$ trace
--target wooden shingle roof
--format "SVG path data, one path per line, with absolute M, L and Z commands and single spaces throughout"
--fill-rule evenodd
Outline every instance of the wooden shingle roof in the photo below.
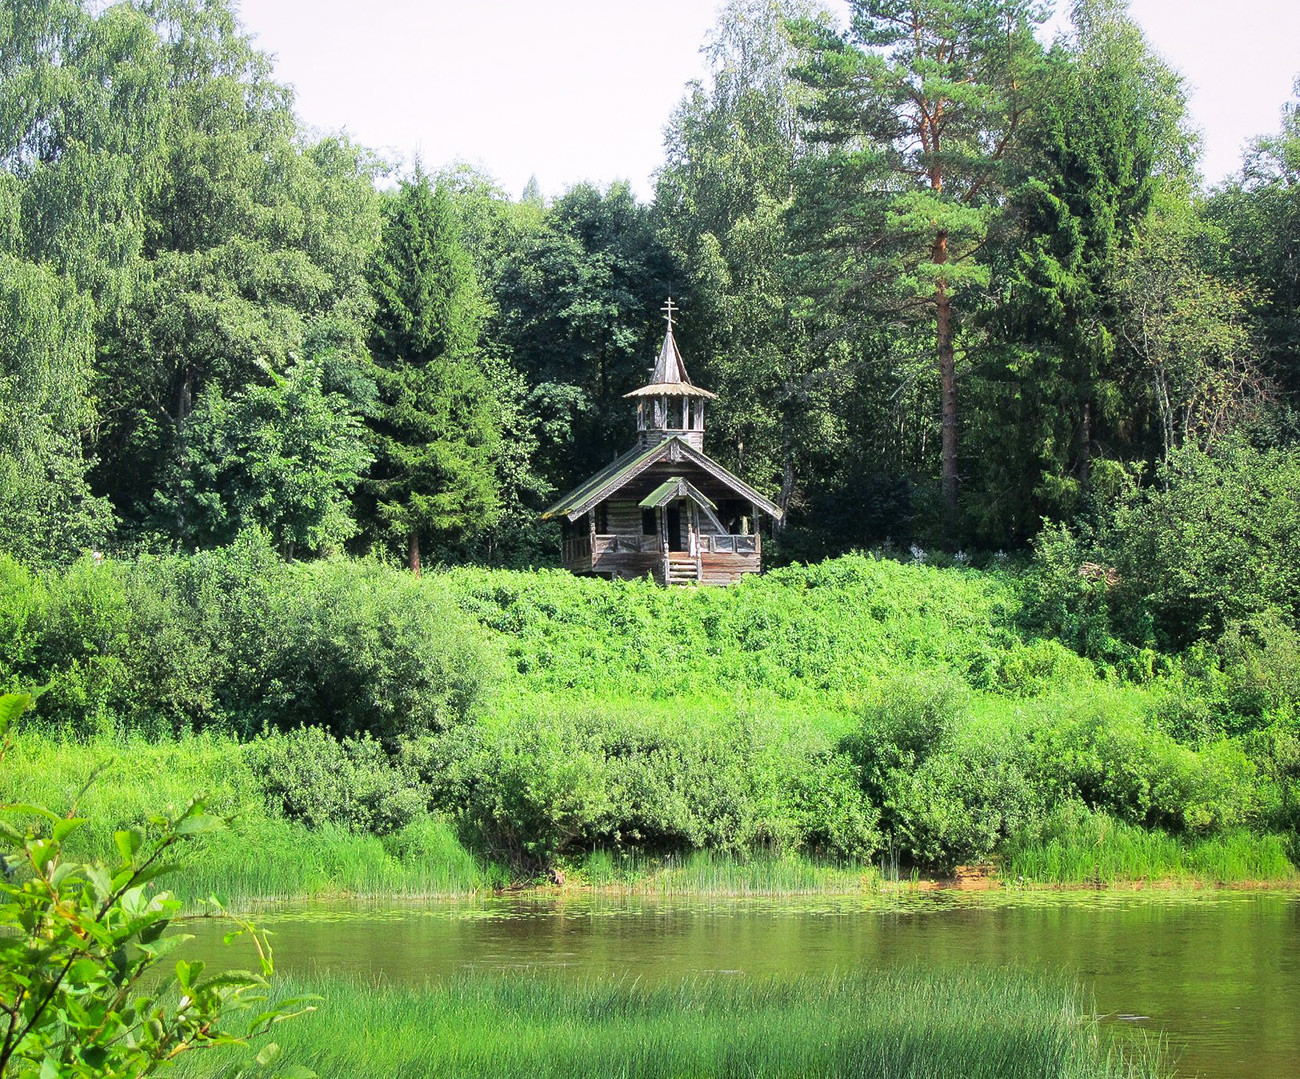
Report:
M 650 466 L 664 459 L 695 464 L 738 496 L 752 503 L 764 513 L 778 521 L 784 516 L 778 507 L 724 467 L 679 437 L 674 435 L 648 448 L 632 450 L 616 459 L 609 465 L 564 496 L 543 512 L 542 519 L 551 519 L 562 516 L 574 521 L 611 496 Z

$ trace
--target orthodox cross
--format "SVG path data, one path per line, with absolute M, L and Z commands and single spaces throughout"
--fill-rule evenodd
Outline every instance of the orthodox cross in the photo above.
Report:
M 665 317 L 668 325 L 670 331 L 673 324 L 673 312 L 681 309 L 674 304 L 670 295 L 665 306 L 661 310 L 666 312 Z

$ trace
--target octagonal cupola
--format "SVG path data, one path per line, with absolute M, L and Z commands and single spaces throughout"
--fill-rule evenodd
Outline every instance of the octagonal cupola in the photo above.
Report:
M 673 335 L 674 314 L 678 309 L 670 297 L 664 308 L 667 330 L 648 384 L 624 396 L 635 400 L 639 448 L 648 448 L 674 435 L 698 451 L 703 449 L 705 400 L 717 397 L 713 393 L 696 386 L 691 381 Z

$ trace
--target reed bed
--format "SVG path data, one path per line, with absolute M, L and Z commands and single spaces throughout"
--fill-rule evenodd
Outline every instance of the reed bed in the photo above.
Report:
M 582 983 L 539 977 L 464 977 L 420 989 L 325 976 L 285 982 L 282 993 L 318 995 L 318 1010 L 276 1027 L 283 1064 L 306 1066 L 322 1076 L 348 1075 L 350 1079 L 440 1077 L 511 1079 L 743 1077 L 960 1077 L 964 1079 L 1152 1079 L 1170 1074 L 1158 1046 L 1116 1043 L 1097 1023 L 1078 987 L 1045 977 L 1007 970 L 939 973 L 918 968 L 894 972 L 827 976 L 775 981 L 710 978 L 649 987 L 633 979 Z M 192 1062 L 185 1075 L 209 1071 L 209 1060 Z
M 1255 882 L 1284 883 L 1297 881 L 1297 871 L 1289 858 L 1285 838 L 1238 830 L 1200 838 L 1175 836 L 1163 831 L 1140 828 L 1098 813 L 1050 827 L 1041 833 L 1022 834 L 1007 841 L 1003 847 L 1002 874 L 1006 880 L 1048 884 L 1076 885 L 1092 883 L 1102 885 L 1151 881 L 1206 885 Z
M 709 851 L 696 851 L 684 855 L 650 858 L 631 853 L 619 857 L 600 850 L 585 858 L 579 870 L 579 880 L 595 889 L 620 891 L 638 895 L 665 896 L 758 896 L 845 895 L 878 890 L 880 872 L 870 865 L 824 863 L 800 855 L 759 852 L 745 858 Z
M 256 903 L 346 896 L 366 898 L 417 898 L 466 896 L 492 888 L 492 874 L 460 844 L 449 824 L 438 818 L 427 818 L 390 837 L 358 835 L 334 826 L 312 829 L 270 818 L 253 819 L 237 823 L 231 831 L 212 838 L 188 859 L 183 871 L 166 880 L 164 885 L 188 902 L 214 896 L 233 909 Z

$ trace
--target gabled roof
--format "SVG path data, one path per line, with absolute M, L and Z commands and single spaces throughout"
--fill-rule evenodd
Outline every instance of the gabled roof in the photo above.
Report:
M 639 506 L 644 509 L 661 508 L 677 498 L 687 498 L 693 501 L 720 533 L 726 533 L 725 529 L 715 512 L 717 505 L 683 477 L 671 477 L 639 502 Z
M 717 510 L 716 504 L 682 477 L 671 477 L 638 503 L 641 508 L 660 508 L 676 498 L 690 498 L 698 504 L 712 510 Z
M 649 384 L 624 395 L 626 397 L 656 396 L 662 394 L 715 398 L 716 394 L 693 385 L 686 371 L 684 362 L 675 341 L 670 324 L 654 367 Z
M 606 499 L 651 465 L 666 458 L 694 463 L 714 478 L 776 520 L 784 516 L 779 508 L 725 468 L 677 436 L 672 436 L 648 448 L 628 452 L 566 495 L 542 513 L 543 520 L 565 515 L 572 522 Z

